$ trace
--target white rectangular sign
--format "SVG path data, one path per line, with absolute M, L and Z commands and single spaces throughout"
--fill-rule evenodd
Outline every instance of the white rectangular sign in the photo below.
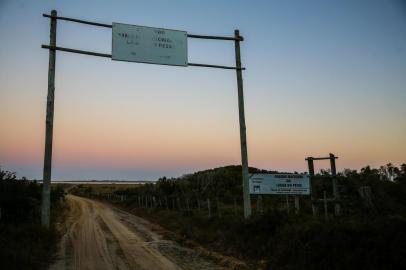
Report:
M 115 60 L 136 62 L 158 64 L 166 65 L 187 66 L 188 62 L 187 51 L 187 32 L 183 31 L 165 29 L 117 23 L 113 23 L 112 28 L 112 59 Z
M 309 195 L 310 191 L 309 176 L 307 175 L 293 174 L 255 174 L 250 177 L 249 186 L 251 194 L 288 194 Z

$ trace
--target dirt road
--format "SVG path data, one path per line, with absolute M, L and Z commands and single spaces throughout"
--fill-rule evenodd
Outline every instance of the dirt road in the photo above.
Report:
M 53 270 L 66 269 L 149 269 L 153 270 L 168 269 L 226 269 L 216 265 L 190 248 L 183 247 L 172 241 L 164 240 L 156 226 L 141 218 L 135 216 L 104 203 L 68 194 L 67 199 L 70 205 L 70 212 L 67 222 L 67 231 L 61 242 L 61 248 L 58 261 L 49 269 Z

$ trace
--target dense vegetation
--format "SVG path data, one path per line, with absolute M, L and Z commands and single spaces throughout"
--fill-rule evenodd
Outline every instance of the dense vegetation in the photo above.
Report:
M 29 181 L 25 178 L 21 179 L 16 179 L 16 174 L 8 171 L 4 171 L 0 169 L 0 269 L 46 269 L 49 264 L 52 260 L 54 254 L 57 249 L 58 234 L 54 228 L 46 229 L 40 225 L 40 218 L 41 196 L 42 186 L 35 181 Z M 51 193 L 51 200 L 53 207 L 51 211 L 53 221 L 56 217 L 56 213 L 62 206 L 60 202 L 63 192 L 54 188 Z
M 318 205 L 318 216 L 313 216 L 309 196 L 300 197 L 300 213 L 287 212 L 286 196 L 251 196 L 254 216 L 248 220 L 242 219 L 241 176 L 241 166 L 230 166 L 200 172 L 173 179 L 162 178 L 155 184 L 148 184 L 133 188 L 118 189 L 111 194 L 106 194 L 88 186 L 75 190 L 79 194 L 111 200 L 181 235 L 183 239 L 191 239 L 213 250 L 244 259 L 249 262 L 249 268 L 276 269 L 402 269 L 406 263 L 406 163 L 399 168 L 389 164 L 378 169 L 364 168 L 359 171 L 345 170 L 337 176 L 342 208 L 340 216 L 335 216 L 332 203 L 328 205 L 328 216 L 324 217 L 323 202 Z M 313 179 L 313 192 L 315 197 L 320 198 L 326 189 L 328 197 L 332 196 L 331 179 L 328 175 L 328 171 L 322 171 Z M 207 199 L 211 201 L 211 214 L 209 219 Z M 250 173 L 265 172 L 250 167 Z

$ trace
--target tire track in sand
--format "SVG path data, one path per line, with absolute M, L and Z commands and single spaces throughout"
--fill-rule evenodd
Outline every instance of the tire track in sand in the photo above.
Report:
M 58 261 L 49 269 L 58 270 L 84 269 L 88 270 L 119 269 L 145 269 L 158 270 L 163 269 L 167 270 L 176 269 L 225 269 L 214 264 L 201 256 L 193 250 L 179 245 L 171 241 L 163 240 L 161 236 L 151 230 L 148 221 L 117 209 L 101 202 L 71 195 L 67 195 L 67 199 L 70 206 L 70 213 L 66 223 L 66 233 L 62 240 Z

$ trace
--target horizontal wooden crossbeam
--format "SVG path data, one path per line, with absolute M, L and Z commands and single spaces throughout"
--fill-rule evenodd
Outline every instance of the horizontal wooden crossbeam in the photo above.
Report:
M 79 23 L 96 26 L 108 28 L 112 28 L 112 24 L 107 24 L 94 22 L 77 19 L 67 17 L 55 16 L 56 20 L 61 20 Z M 241 36 L 237 37 L 239 38 L 233 37 L 216 36 L 202 35 L 188 34 L 187 36 L 190 38 L 204 39 L 221 40 L 244 41 L 243 40 L 245 39 Z M 47 14 L 43 14 L 43 17 L 51 18 L 54 16 Z
M 81 50 L 68 48 L 56 46 L 42 45 L 41 47 L 45 49 L 56 50 L 74 53 L 88 55 L 111 58 L 112 55 L 110 54 L 101 53 L 88 51 Z M 226 69 L 231 69 L 236 70 L 237 68 L 236 67 L 217 65 L 204 64 L 192 63 L 188 63 L 188 66 L 205 67 L 213 68 Z M 241 68 L 241 70 L 245 70 L 245 68 Z

